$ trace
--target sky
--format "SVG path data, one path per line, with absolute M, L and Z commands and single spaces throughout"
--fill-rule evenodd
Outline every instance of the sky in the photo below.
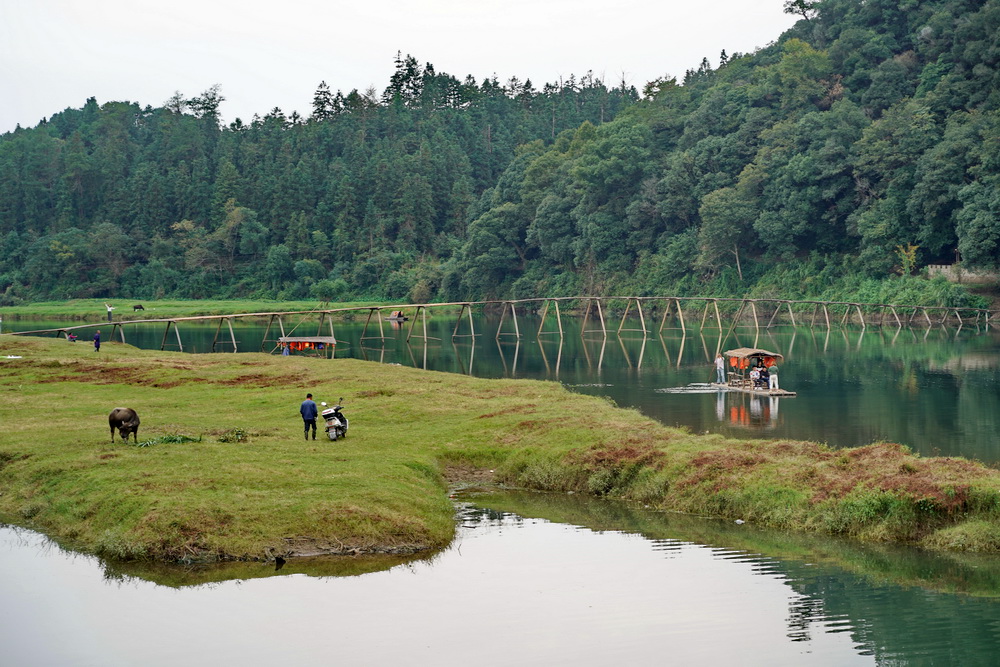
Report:
M 218 83 L 225 98 L 220 111 L 224 123 L 266 114 L 275 107 L 309 117 L 313 94 L 322 80 L 334 91 L 375 88 L 380 95 L 391 77 L 397 52 L 463 80 L 470 73 L 478 82 L 488 77 L 530 79 L 535 87 L 591 72 L 611 86 L 624 81 L 640 90 L 647 82 L 666 75 L 681 77 L 705 57 L 716 67 L 720 52 L 751 52 L 770 43 L 795 22 L 793 17 L 782 12 L 782 0 L 371 0 L 243 0 L 0 0 L 0 133 L 31 126 L 66 108 L 81 108 L 90 96 L 99 102 L 126 101 L 158 107 L 177 92 L 190 99 Z

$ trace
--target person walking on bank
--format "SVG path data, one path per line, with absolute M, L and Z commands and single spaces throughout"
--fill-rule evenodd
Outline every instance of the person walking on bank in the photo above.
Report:
M 94 346 L 94 351 L 99 352 L 101 343 L 100 336 L 100 330 L 97 330 L 93 338 Z
M 304 422 L 305 439 L 308 441 L 309 437 L 310 426 L 312 431 L 312 439 L 316 440 L 316 421 L 318 414 L 318 409 L 315 402 L 312 399 L 312 393 L 307 393 L 306 398 L 302 403 L 300 407 L 300 413 Z
M 722 353 L 716 355 L 715 361 L 715 365 L 717 376 L 717 384 L 725 384 L 725 363 Z

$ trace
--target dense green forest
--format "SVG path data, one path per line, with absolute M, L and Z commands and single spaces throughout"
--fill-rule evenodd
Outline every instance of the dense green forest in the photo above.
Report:
M 417 301 L 515 296 L 701 294 L 832 298 L 845 296 L 877 302 L 962 301 L 961 290 L 914 278 L 926 264 L 960 261 L 968 269 L 1000 270 L 1000 0 L 786 0 L 786 11 L 802 16 L 794 27 L 754 54 L 720 54 L 716 68 L 706 59 L 679 79 L 667 75 L 638 91 L 623 84 L 610 87 L 591 74 L 536 88 L 530 81 L 462 80 L 400 54 L 386 90 L 343 93 L 319 83 L 309 118 L 274 109 L 264 116 L 220 126 L 221 87 L 188 99 L 179 93 L 159 107 L 89 99 L 81 109 L 65 109 L 37 126 L 0 135 L 0 305 L 68 297 L 365 298 Z

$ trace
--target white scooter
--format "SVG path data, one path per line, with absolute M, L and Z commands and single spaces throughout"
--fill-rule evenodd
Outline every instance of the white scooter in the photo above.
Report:
M 326 424 L 326 432 L 330 440 L 335 441 L 346 436 L 348 428 L 348 419 L 340 413 L 344 406 L 338 404 L 343 402 L 343 398 L 340 398 L 337 405 L 328 408 L 326 402 L 322 402 L 323 409 L 321 414 Z

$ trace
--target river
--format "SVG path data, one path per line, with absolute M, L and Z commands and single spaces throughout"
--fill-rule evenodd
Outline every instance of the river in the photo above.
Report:
M 729 523 L 630 508 L 608 501 L 544 494 L 511 493 L 464 497 L 457 506 L 458 536 L 447 550 L 388 568 L 357 558 L 289 562 L 277 573 L 273 564 L 227 564 L 214 568 L 172 568 L 106 564 L 95 558 L 64 552 L 36 533 L 0 527 L 0 610 L 0 663 L 20 666 L 329 664 L 495 665 L 728 664 L 763 665 L 993 665 L 1000 648 L 1000 609 L 994 599 L 1000 569 L 994 559 L 931 555 L 907 548 L 852 544 L 837 540 L 775 533 Z

